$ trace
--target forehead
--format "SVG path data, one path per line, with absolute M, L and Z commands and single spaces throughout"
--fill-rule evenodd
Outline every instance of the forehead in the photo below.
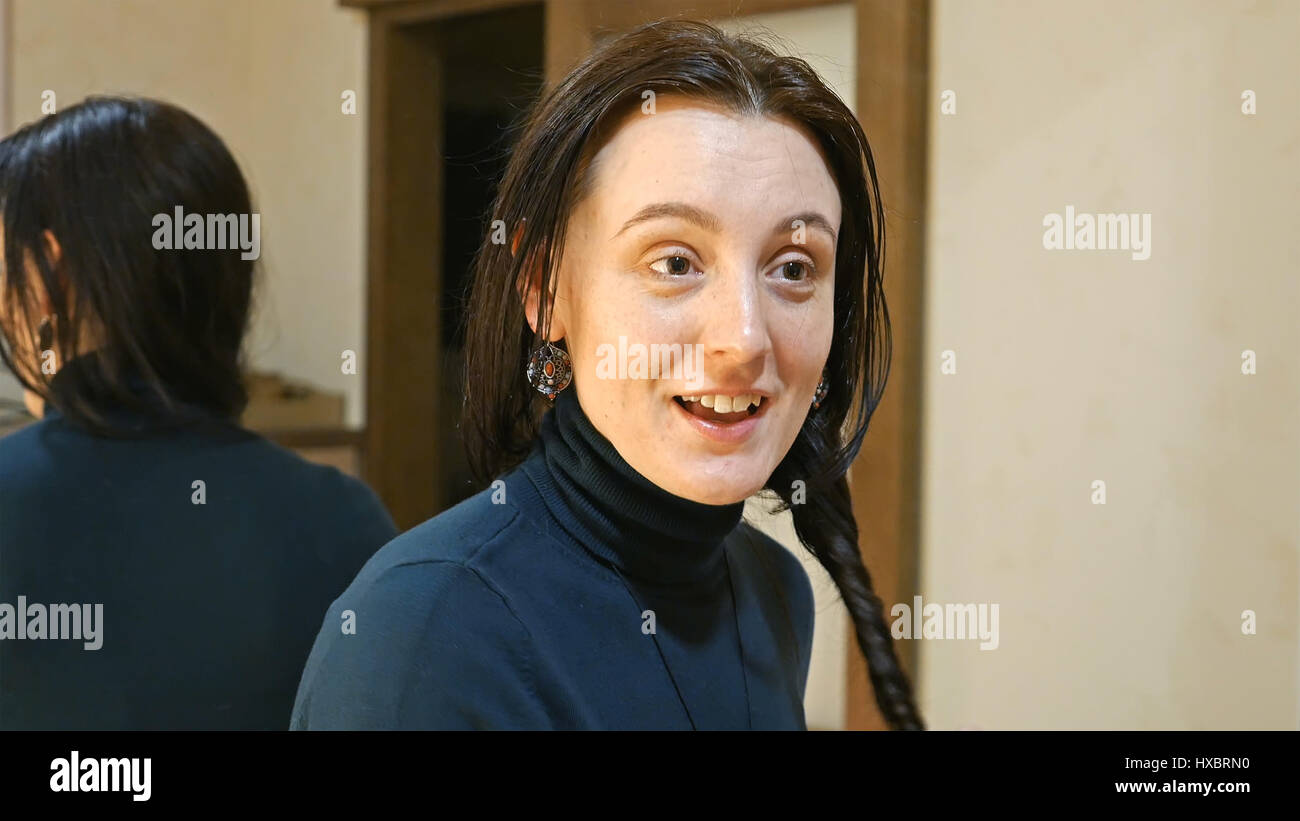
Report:
M 802 210 L 821 211 L 837 226 L 840 219 L 839 194 L 822 154 L 804 130 L 789 122 L 759 115 L 741 115 L 706 103 L 675 97 L 659 96 L 654 114 L 643 113 L 639 108 L 627 115 L 593 158 L 589 217 L 603 224 L 620 223 L 644 204 L 671 200 L 687 202 L 718 214 L 727 228 L 767 225 L 773 215 Z

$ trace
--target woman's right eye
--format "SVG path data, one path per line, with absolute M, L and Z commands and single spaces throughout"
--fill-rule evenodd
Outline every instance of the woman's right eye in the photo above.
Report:
M 651 269 L 667 277 L 679 277 L 691 273 L 691 262 L 685 255 L 675 254 L 661 258 L 650 265 Z

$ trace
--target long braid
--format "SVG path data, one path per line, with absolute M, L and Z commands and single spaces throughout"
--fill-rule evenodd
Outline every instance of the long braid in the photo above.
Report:
M 892 730 L 924 730 L 925 726 L 914 701 L 912 686 L 897 657 L 880 598 L 875 592 L 870 575 L 861 558 L 858 547 L 859 529 L 853 512 L 848 484 L 844 474 L 831 478 L 817 472 L 817 460 L 812 456 L 820 449 L 814 438 L 820 431 L 804 431 L 769 484 L 792 514 L 795 530 L 801 542 L 827 571 L 839 590 L 853 623 L 858 645 L 865 658 L 878 707 Z M 796 479 L 805 481 L 806 496 L 798 501 L 793 500 Z

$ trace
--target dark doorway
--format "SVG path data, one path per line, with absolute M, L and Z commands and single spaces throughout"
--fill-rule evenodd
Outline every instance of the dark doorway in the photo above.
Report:
M 473 256 L 490 231 L 490 206 L 511 147 L 512 129 L 544 85 L 544 10 L 541 3 L 415 23 L 373 27 L 371 43 L 372 86 L 370 225 L 370 281 L 366 476 L 404 530 L 465 499 L 478 489 L 470 477 L 459 428 L 463 391 L 465 302 Z
M 475 492 L 459 429 L 460 402 L 463 394 L 465 305 L 473 256 L 490 231 L 490 209 L 509 154 L 512 127 L 535 100 L 543 86 L 543 8 L 539 5 L 452 19 L 440 27 L 447 67 L 444 101 L 444 151 L 442 336 L 445 383 L 440 412 L 455 423 L 442 426 L 443 484 L 441 507 L 452 506 Z

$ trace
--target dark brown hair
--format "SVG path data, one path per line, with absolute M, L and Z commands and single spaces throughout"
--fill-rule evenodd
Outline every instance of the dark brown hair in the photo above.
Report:
M 467 332 L 464 432 L 472 468 L 484 482 L 520 462 L 531 448 L 544 400 L 524 379 L 524 363 L 546 337 L 553 275 L 562 254 L 567 220 L 589 184 L 588 164 L 612 125 L 642 101 L 642 93 L 674 94 L 719 105 L 739 114 L 780 118 L 800 126 L 818 142 L 838 186 L 842 207 L 835 271 L 834 328 L 828 364 L 829 396 L 806 420 L 795 442 L 766 485 L 791 510 L 797 535 L 833 578 L 851 615 L 881 711 L 893 729 L 923 729 L 910 684 L 897 659 L 881 604 L 861 559 L 846 474 L 858 452 L 888 377 L 891 341 L 882 283 L 883 211 L 870 148 L 858 120 L 803 59 L 779 55 L 753 39 L 729 36 L 710 24 L 688 21 L 659 21 L 642 26 L 603 45 L 568 74 L 523 120 L 491 214 L 512 234 L 522 224 L 518 250 L 512 255 L 510 235 L 504 243 L 485 240 L 476 258 Z M 539 322 L 535 333 L 526 320 L 517 284 L 534 265 L 541 268 Z M 795 481 L 804 482 L 807 500 L 794 504 Z
M 106 411 L 116 408 L 134 408 L 163 426 L 211 413 L 233 420 L 248 400 L 241 374 L 241 344 L 249 318 L 255 260 L 242 258 L 240 248 L 156 250 L 154 218 L 180 208 L 188 215 L 252 215 L 249 191 L 239 168 L 221 139 L 195 116 L 173 105 L 145 98 L 95 96 L 23 127 L 0 142 L 0 219 L 4 223 L 2 299 L 9 326 L 0 330 L 0 358 L 24 385 L 77 424 L 104 435 L 125 434 Z M 14 360 L 32 344 L 16 337 L 42 327 L 50 333 L 39 345 L 55 352 L 61 370 L 54 380 L 42 380 L 27 361 Z M 36 276 L 50 300 L 53 321 L 44 323 L 29 277 Z M 43 237 L 48 230 L 62 250 L 57 265 Z M 98 344 L 91 356 L 78 348 L 87 336 Z

